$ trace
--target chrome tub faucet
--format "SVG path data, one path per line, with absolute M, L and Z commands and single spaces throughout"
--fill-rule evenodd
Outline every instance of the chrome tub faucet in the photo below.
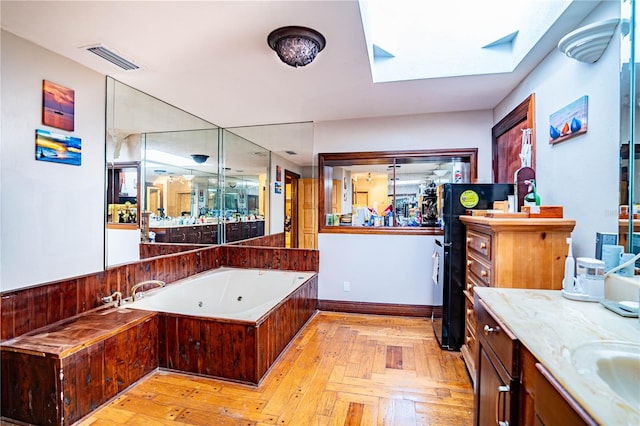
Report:
M 149 281 L 145 281 L 135 284 L 131 289 L 131 293 L 133 301 L 139 300 L 139 299 L 143 297 L 144 293 L 143 292 L 137 293 L 137 290 L 147 285 L 155 285 L 159 287 L 165 287 L 166 283 L 164 281 L 158 280 L 147 280 Z
M 113 303 L 115 307 L 118 307 L 122 305 L 122 293 L 119 291 L 115 291 L 112 295 L 108 296 L 102 298 L 102 302 L 106 304 Z

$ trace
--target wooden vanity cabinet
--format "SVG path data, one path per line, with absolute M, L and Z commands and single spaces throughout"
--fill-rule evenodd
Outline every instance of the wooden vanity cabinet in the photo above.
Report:
M 202 242 L 202 234 L 204 227 L 205 226 L 197 225 L 192 225 L 187 228 L 187 241 L 188 243 L 199 244 Z
M 210 224 L 202 226 L 201 243 L 204 244 L 217 244 L 218 240 L 218 224 Z
M 474 401 L 474 426 L 490 425 L 547 426 L 563 425 L 572 426 L 593 425 L 597 424 L 523 344 L 515 336 L 504 323 L 497 319 L 491 310 L 476 294 L 474 300 L 474 312 L 476 324 L 476 347 Z
M 465 301 L 466 314 L 465 337 L 461 352 L 471 377 L 475 381 L 477 335 L 475 325 L 472 319 L 474 310 L 474 287 L 478 286 L 545 289 L 561 289 L 564 272 L 564 264 L 568 249 L 566 241 L 575 226 L 575 220 L 561 219 L 507 219 L 472 216 L 460 216 L 460 220 L 466 225 L 467 233 Z
M 518 415 L 519 365 L 519 342 L 503 324 L 492 316 L 483 301 L 475 300 L 474 309 L 477 326 L 477 356 L 476 360 L 477 366 L 474 405 L 474 424 L 479 426 L 484 425 L 512 425 L 517 423 Z
M 536 363 L 535 380 L 535 425 L 540 426 L 551 426 L 559 424 L 570 426 L 575 426 L 598 425 L 563 388 L 541 363 Z
M 187 243 L 188 227 L 181 227 L 169 228 L 169 243 Z
M 225 225 L 226 238 L 226 242 L 232 242 L 236 241 L 241 240 L 241 230 L 239 222 L 227 222 Z

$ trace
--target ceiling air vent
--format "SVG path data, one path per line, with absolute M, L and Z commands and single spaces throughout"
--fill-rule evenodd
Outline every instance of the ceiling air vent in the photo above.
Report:
M 87 50 L 97 55 L 119 67 L 125 70 L 134 70 L 140 68 L 130 61 L 122 57 L 110 50 L 103 46 L 96 46 L 88 47 Z

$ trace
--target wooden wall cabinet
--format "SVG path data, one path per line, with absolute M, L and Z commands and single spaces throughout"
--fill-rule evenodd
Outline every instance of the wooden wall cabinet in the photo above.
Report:
M 461 349 L 463 358 L 473 380 L 476 376 L 475 368 L 477 336 L 474 315 L 474 286 L 518 288 L 561 289 L 564 272 L 564 264 L 568 249 L 566 241 L 575 226 L 575 220 L 561 219 L 507 219 L 472 216 L 461 216 L 460 220 L 467 226 L 467 245 L 465 297 L 466 326 L 465 331 L 465 342 Z

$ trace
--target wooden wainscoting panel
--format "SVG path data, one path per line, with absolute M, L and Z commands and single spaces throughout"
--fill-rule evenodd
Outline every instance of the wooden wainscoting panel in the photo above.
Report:
M 160 370 L 148 376 L 126 392 L 79 423 L 84 426 L 110 424 L 155 424 L 210 425 L 409 425 L 470 425 L 472 421 L 473 390 L 459 353 L 440 350 L 427 318 L 416 318 L 319 312 L 307 325 L 282 355 L 259 386 L 250 386 Z M 393 352 L 393 368 L 386 367 L 388 351 Z M 401 347 L 402 364 L 396 362 L 400 354 Z

